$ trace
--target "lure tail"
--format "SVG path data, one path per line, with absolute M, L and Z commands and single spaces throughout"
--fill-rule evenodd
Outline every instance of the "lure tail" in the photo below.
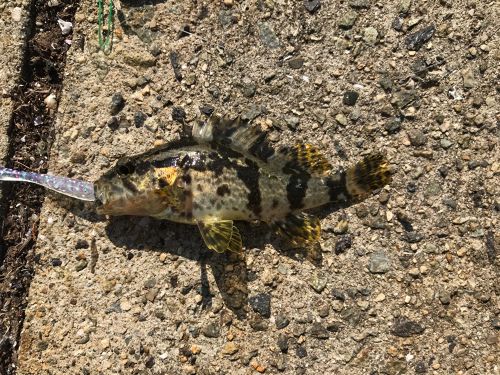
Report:
M 67 196 L 86 201 L 93 201 L 95 200 L 93 183 L 85 181 L 58 176 L 47 175 L 30 172 L 19 171 L 7 168 L 0 167 L 0 181 L 23 182 L 33 183 Z

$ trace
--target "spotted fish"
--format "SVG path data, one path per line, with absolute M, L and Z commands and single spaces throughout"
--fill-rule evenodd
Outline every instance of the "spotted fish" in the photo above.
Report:
M 242 251 L 242 240 L 234 221 L 256 221 L 268 223 L 295 246 L 308 247 L 318 243 L 321 231 L 319 219 L 303 211 L 333 202 L 352 204 L 360 201 L 389 182 L 390 176 L 387 160 L 380 154 L 372 154 L 345 171 L 332 172 L 330 164 L 313 145 L 299 144 L 292 147 L 272 148 L 266 138 L 266 134 L 246 121 L 213 115 L 208 121 L 198 123 L 193 127 L 192 137 L 173 142 L 139 155 L 123 158 L 94 184 L 97 212 L 108 215 L 144 215 L 197 226 L 207 247 L 219 253 L 230 251 L 238 253 Z

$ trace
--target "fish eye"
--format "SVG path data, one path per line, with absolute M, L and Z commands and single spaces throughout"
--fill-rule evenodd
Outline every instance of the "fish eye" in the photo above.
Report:
M 118 166 L 118 174 L 122 176 L 126 176 L 132 174 L 135 170 L 135 169 L 134 165 L 130 162 L 127 162 Z

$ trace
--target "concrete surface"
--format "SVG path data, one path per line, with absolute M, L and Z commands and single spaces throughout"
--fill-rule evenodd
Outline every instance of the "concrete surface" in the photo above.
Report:
M 207 253 L 196 229 L 142 218 L 124 218 L 107 221 L 91 213 L 91 208 L 49 196 L 44 205 L 36 251 L 39 257 L 31 288 L 19 355 L 19 374 L 248 374 L 256 372 L 298 374 L 414 374 L 498 374 L 499 285 L 498 281 L 499 113 L 498 78 L 499 71 L 498 4 L 493 1 L 321 1 L 321 8 L 310 15 L 302 1 L 158 1 L 143 8 L 122 0 L 126 24 L 117 27 L 113 53 L 105 55 L 97 49 L 95 1 L 82 1 L 69 54 L 51 161 L 51 172 L 94 180 L 123 155 L 139 152 L 179 136 L 182 126 L 171 118 L 175 106 L 185 110 L 187 125 L 200 116 L 202 106 L 253 117 L 271 130 L 271 139 L 285 144 L 303 140 L 320 146 L 336 168 L 353 163 L 369 150 L 385 150 L 396 171 L 391 186 L 359 205 L 323 216 L 323 264 L 320 268 L 291 255 L 267 229 L 240 225 L 246 249 L 243 261 Z M 415 53 L 405 48 L 405 37 L 434 23 L 436 34 Z M 112 120 L 110 100 L 116 92 L 124 96 L 125 108 Z M 344 92 L 353 90 L 360 94 L 354 107 L 343 103 Z M 178 55 L 177 79 L 171 64 L 172 51 Z M 337 223 L 341 217 L 348 220 L 347 234 Z M 403 32 L 393 29 L 401 22 Z
M 0 163 L 5 164 L 9 144 L 8 133 L 13 107 L 11 95 L 13 89 L 20 78 L 25 39 L 27 35 L 27 31 L 26 27 L 29 20 L 29 10 L 31 1 L 26 0 L 22 1 L 15 1 L 1 2 L 0 7 L 0 80 L 1 84 L 0 95 Z M 2 200 L 2 189 L 0 185 L 0 200 Z

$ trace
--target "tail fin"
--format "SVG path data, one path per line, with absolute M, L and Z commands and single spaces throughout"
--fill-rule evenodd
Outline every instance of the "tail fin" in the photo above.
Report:
M 361 161 L 346 171 L 346 190 L 353 199 L 358 201 L 365 198 L 375 190 L 381 188 L 390 182 L 391 178 L 388 162 L 385 156 L 379 153 L 374 153 L 367 156 Z

